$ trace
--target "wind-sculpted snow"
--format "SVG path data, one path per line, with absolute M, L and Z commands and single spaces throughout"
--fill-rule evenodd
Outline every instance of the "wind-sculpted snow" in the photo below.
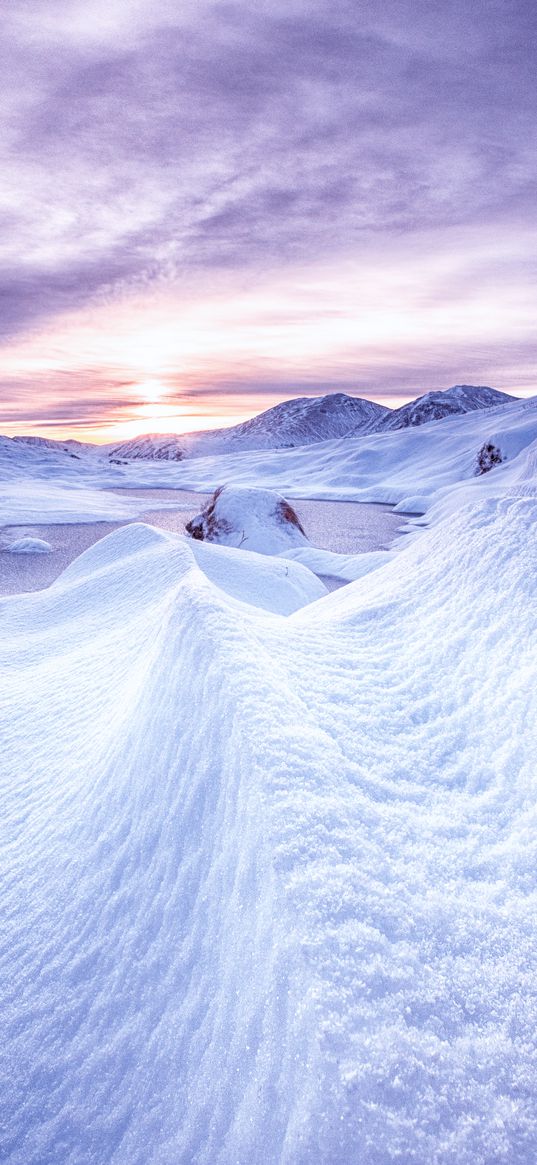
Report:
M 3 1025 L 1 1127 L 3 1158 L 11 1165 L 387 1165 L 396 1161 L 421 1165 L 533 1165 L 537 1155 L 537 896 L 536 763 L 537 499 L 489 501 L 453 514 L 373 574 L 284 618 L 230 598 L 199 570 L 188 542 L 143 526 L 127 526 L 90 549 L 45 592 L 4 600 L 0 607 L 3 875 L 0 938 Z M 200 545 L 201 552 L 237 555 L 246 568 L 256 555 Z

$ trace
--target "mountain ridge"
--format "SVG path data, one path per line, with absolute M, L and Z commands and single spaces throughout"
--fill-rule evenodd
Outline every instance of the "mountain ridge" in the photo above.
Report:
M 9 439 L 21 445 L 35 448 L 42 452 L 61 452 L 77 459 L 100 457 L 114 465 L 134 460 L 177 461 L 225 453 L 266 451 L 305 446 L 337 438 L 347 438 L 391 431 L 512 402 L 519 398 L 482 385 L 477 386 L 462 384 L 424 394 L 397 409 L 390 409 L 369 399 L 338 392 L 318 397 L 290 398 L 237 425 L 182 434 L 146 434 L 121 442 L 97 445 L 70 439 L 62 441 L 36 436 L 22 436 Z

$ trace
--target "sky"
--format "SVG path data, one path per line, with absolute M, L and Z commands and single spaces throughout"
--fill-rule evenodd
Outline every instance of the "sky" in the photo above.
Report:
M 345 390 L 394 406 L 430 389 L 463 383 L 485 384 L 523 396 L 535 395 L 537 106 L 536 63 L 537 4 L 529 0 L 241 0 L 3 0 L 0 19 L 0 203 L 0 431 L 107 441 L 148 432 L 189 431 L 234 423 L 289 397 Z

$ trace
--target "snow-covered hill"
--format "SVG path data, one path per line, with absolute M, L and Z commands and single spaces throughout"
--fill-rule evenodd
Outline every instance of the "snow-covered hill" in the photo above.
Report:
M 515 459 L 537 439 L 537 397 L 403 428 L 364 436 L 320 442 L 293 449 L 255 451 L 185 459 L 181 461 L 139 460 L 115 464 L 95 454 L 75 460 L 64 450 L 54 451 L 0 437 L 0 524 L 29 521 L 57 521 L 89 521 L 106 513 L 121 520 L 129 507 L 132 515 L 148 508 L 144 501 L 125 494 L 104 492 L 110 488 L 143 487 L 186 489 L 210 494 L 223 483 L 274 490 L 289 498 L 314 498 L 399 504 L 413 513 L 427 510 L 437 490 L 476 479 L 484 448 L 492 446 L 495 466 L 486 477 L 500 474 L 505 485 L 516 470 Z
M 233 452 L 300 446 L 337 437 L 346 437 L 374 431 L 390 410 L 374 402 L 340 393 L 334 393 L 318 398 L 299 398 L 282 402 L 247 421 L 231 427 L 174 436 L 158 436 L 140 437 L 106 448 L 111 459 L 146 459 L 179 460 L 183 458 Z
M 115 466 L 134 461 L 178 462 L 188 459 L 226 454 L 301 447 L 338 438 L 346 439 L 422 424 L 445 417 L 493 407 L 517 399 L 487 387 L 462 385 L 439 392 L 432 392 L 396 410 L 391 410 L 372 401 L 339 393 L 328 394 L 320 398 L 298 398 L 283 402 L 245 422 L 228 428 L 181 434 L 145 435 L 110 445 L 98 446 L 71 440 L 60 442 L 40 437 L 17 437 L 10 440 L 29 453 L 61 455 L 88 463 L 105 460 Z M 11 439 L 0 437 L 0 443 Z
M 515 401 L 517 398 L 485 386 L 458 385 L 446 390 L 430 392 L 391 412 L 380 421 L 377 431 L 386 431 L 420 425 L 449 416 L 454 416 Z

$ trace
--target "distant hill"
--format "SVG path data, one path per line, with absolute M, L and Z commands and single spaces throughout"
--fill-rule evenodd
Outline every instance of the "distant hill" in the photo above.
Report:
M 406 404 L 400 408 L 389 412 L 382 420 L 377 431 L 393 430 L 422 424 L 449 416 L 458 415 L 511 402 L 518 399 L 514 397 L 486 386 L 457 385 L 445 390 L 430 392 Z
M 180 460 L 185 457 L 300 446 L 340 437 L 358 436 L 376 431 L 380 422 L 391 411 L 372 401 L 335 392 L 319 398 L 298 398 L 282 402 L 247 421 L 231 427 L 175 436 L 142 436 L 107 448 L 111 459 L 141 459 Z
M 58 441 L 43 437 L 17 437 L 10 440 L 12 446 L 17 445 L 42 457 L 49 452 L 84 461 L 97 458 L 116 464 L 138 460 L 173 462 L 205 456 L 299 447 L 334 439 L 358 437 L 421 425 L 450 416 L 463 414 L 512 402 L 517 398 L 486 386 L 456 385 L 449 389 L 430 392 L 393 411 L 369 400 L 340 393 L 327 394 L 319 398 L 297 398 L 282 402 L 245 422 L 231 427 L 184 434 L 144 435 L 119 443 L 103 446 L 84 444 L 76 440 Z

